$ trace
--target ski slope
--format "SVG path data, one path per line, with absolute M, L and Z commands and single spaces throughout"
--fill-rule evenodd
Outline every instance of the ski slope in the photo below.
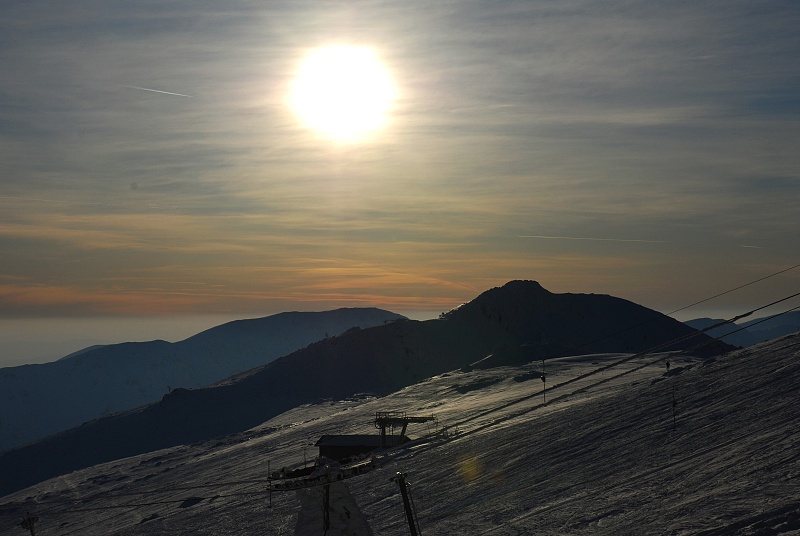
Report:
M 389 481 L 398 471 L 408 474 L 421 532 L 427 536 L 451 534 L 675 534 L 800 534 L 800 396 L 800 337 L 792 336 L 706 361 L 673 353 L 633 358 L 612 354 L 567 357 L 546 362 L 547 384 L 554 386 L 543 405 L 540 361 L 526 366 L 447 372 L 380 399 L 367 395 L 295 408 L 247 432 L 121 460 L 71 473 L 0 499 L 0 534 L 18 534 L 25 512 L 38 516 L 37 534 L 125 535 L 186 534 L 294 534 L 300 504 L 295 491 L 269 491 L 269 472 L 310 463 L 317 451 L 313 444 L 323 434 L 375 433 L 372 421 L 377 410 L 437 415 L 438 423 L 408 427 L 413 443 L 375 456 L 376 470 L 344 481 L 375 535 L 409 534 L 397 484 Z

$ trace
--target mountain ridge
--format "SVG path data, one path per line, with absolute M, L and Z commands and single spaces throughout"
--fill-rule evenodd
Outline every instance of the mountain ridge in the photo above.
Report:
M 800 331 L 800 312 L 796 311 L 773 316 L 757 318 L 740 323 L 729 323 L 708 331 L 710 335 L 734 346 L 747 347 L 758 344 Z M 684 323 L 696 329 L 705 329 L 717 324 L 725 323 L 725 319 L 703 317 L 687 321 Z
M 286 312 L 260 318 L 237 320 L 222 324 L 175 343 L 159 340 L 144 342 L 128 342 L 84 349 L 51 363 L 0 368 L 0 391 L 3 403 L 0 407 L 0 451 L 29 442 L 103 416 L 156 402 L 173 389 L 203 387 L 242 371 L 264 364 L 327 336 L 338 334 L 355 326 L 370 326 L 405 318 L 401 315 L 375 308 L 342 308 L 324 312 Z
M 582 353 L 639 352 L 697 332 L 675 320 L 625 300 L 602 295 L 557 295 L 534 290 L 535 300 L 546 299 L 544 322 L 535 329 L 528 327 L 524 315 L 510 322 L 516 299 L 509 297 L 528 287 L 542 287 L 536 282 L 515 282 L 508 286 L 492 289 L 440 319 L 421 322 L 405 320 L 347 332 L 318 342 L 207 388 L 178 391 L 149 406 L 94 421 L 18 449 L 0 455 L 0 471 L 10 476 L 0 487 L 0 495 L 67 471 L 114 459 L 245 430 L 298 405 L 325 399 L 338 399 L 365 392 L 383 396 L 434 375 L 468 366 L 500 350 L 525 348 L 525 361 L 568 355 L 572 340 L 582 341 Z M 725 352 L 732 347 L 720 344 L 705 346 L 705 355 Z M 617 316 L 606 315 L 601 327 L 592 327 L 586 320 L 601 318 L 611 308 Z M 494 303 L 489 298 L 498 300 L 487 318 L 480 305 Z M 563 338 L 542 340 L 545 333 L 557 333 Z M 539 309 L 523 299 L 528 314 Z M 597 337 L 611 327 L 616 337 Z M 695 344 L 682 343 L 669 349 L 688 349 Z M 713 342 L 709 337 L 698 333 L 696 341 Z M 566 327 L 556 328 L 566 319 L 570 320 Z

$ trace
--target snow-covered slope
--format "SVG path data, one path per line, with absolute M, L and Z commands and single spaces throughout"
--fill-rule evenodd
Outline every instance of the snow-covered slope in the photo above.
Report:
M 376 411 L 392 410 L 439 417 L 437 424 L 411 425 L 408 432 L 415 442 L 375 456 L 378 469 L 344 481 L 375 534 L 391 536 L 409 533 L 397 484 L 389 480 L 399 471 L 408 475 L 420 528 L 426 536 L 460 534 L 491 535 L 631 535 L 654 534 L 691 535 L 800 534 L 800 421 L 797 408 L 800 380 L 800 336 L 791 336 L 762 345 L 703 360 L 670 353 L 624 361 L 617 355 L 575 356 L 548 361 L 547 405 L 542 400 L 539 364 L 444 373 L 384 397 L 329 401 L 298 407 L 246 432 L 108 463 L 56 478 L 0 500 L 0 535 L 21 534 L 20 523 L 27 514 L 38 517 L 37 534 L 86 535 L 242 534 L 293 535 L 300 504 L 294 492 L 269 492 L 267 477 L 273 471 L 313 458 L 315 439 L 330 433 L 376 433 L 371 424 Z
M 391 312 L 373 308 L 356 308 L 321 312 L 291 312 L 255 319 L 234 321 L 210 329 L 177 343 L 158 341 L 109 345 L 78 352 L 52 363 L 0 368 L 0 451 L 76 426 L 96 418 L 158 401 L 173 389 L 201 387 L 264 364 L 327 336 L 334 336 L 356 326 L 368 327 L 403 318 Z
M 679 322 L 632 303 L 608 296 L 551 294 L 534 282 L 514 282 L 486 293 L 442 319 L 423 322 L 401 321 L 350 332 L 323 340 L 265 365 L 204 389 L 175 390 L 157 404 L 100 419 L 0 455 L 0 473 L 6 473 L 0 484 L 0 493 L 6 493 L 59 474 L 111 460 L 245 430 L 294 407 L 324 399 L 341 399 L 359 393 L 384 395 L 443 372 L 473 365 L 482 368 L 566 355 L 578 348 L 583 352 L 635 352 L 661 346 L 674 339 L 697 333 Z M 702 335 L 676 344 L 666 344 L 666 348 L 691 348 L 710 339 Z M 701 347 L 707 353 L 714 345 Z

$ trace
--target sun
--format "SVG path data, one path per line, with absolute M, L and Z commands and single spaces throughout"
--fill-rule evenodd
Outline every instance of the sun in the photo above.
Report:
M 290 94 L 291 106 L 306 126 L 338 141 L 349 142 L 362 140 L 372 133 L 384 127 L 395 98 L 395 88 L 389 72 L 372 49 L 365 47 L 337 45 L 318 48 L 308 55 L 301 65 L 291 87 Z

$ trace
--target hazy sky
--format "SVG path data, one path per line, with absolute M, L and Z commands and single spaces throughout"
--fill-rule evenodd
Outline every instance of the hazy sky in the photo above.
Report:
M 800 262 L 800 3 L 792 1 L 591 2 L 579 1 L 237 1 L 3 0 L 0 13 L 0 316 L 5 319 L 176 315 L 258 316 L 283 311 L 374 305 L 397 311 L 444 311 L 510 279 L 535 279 L 551 291 L 612 294 L 666 312 Z M 357 143 L 336 142 L 305 127 L 288 104 L 289 88 L 303 58 L 316 48 L 332 43 L 370 47 L 391 73 L 397 94 L 384 129 Z M 746 310 L 800 290 L 800 270 L 794 270 L 710 304 L 721 309 Z

